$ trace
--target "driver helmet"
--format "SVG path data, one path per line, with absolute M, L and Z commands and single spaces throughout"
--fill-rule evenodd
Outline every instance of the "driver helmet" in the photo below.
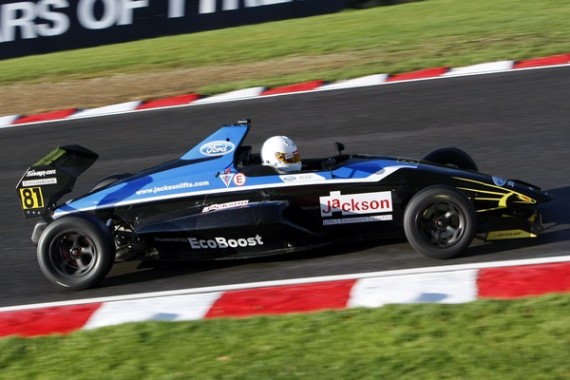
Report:
M 261 150 L 261 156 L 263 165 L 270 166 L 282 171 L 293 171 L 301 169 L 302 165 L 299 152 L 296 145 L 293 140 L 285 136 L 273 136 L 265 141 Z

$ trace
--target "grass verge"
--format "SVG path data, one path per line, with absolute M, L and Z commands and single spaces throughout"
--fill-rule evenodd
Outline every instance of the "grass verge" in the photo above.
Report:
M 329 15 L 149 40 L 53 54 L 0 61 L 0 90 L 13 91 L 21 87 L 8 86 L 44 83 L 81 85 L 90 96 L 84 100 L 66 91 L 49 91 L 51 97 L 61 96 L 65 105 L 92 106 L 88 103 L 104 103 L 104 89 L 127 100 L 153 94 L 168 95 L 193 92 L 212 94 L 252 86 L 270 87 L 312 79 L 336 80 L 377 73 L 396 73 L 437 66 L 459 66 L 498 60 L 514 60 L 570 52 L 570 27 L 570 3 L 564 0 L 527 1 L 513 0 L 427 0 L 420 2 L 362 10 L 352 10 Z M 91 81 L 86 91 L 86 80 L 108 77 L 108 81 Z M 3 104 L 19 98 L 12 95 Z M 69 98 L 84 102 L 75 105 Z M 129 85 L 113 84 L 129 81 Z
M 112 379 L 416 379 L 568 379 L 570 375 L 570 315 L 570 294 L 508 301 L 482 301 L 459 305 L 424 304 L 414 305 L 391 305 L 377 309 L 354 309 L 308 314 L 240 319 L 220 319 L 191 322 L 155 322 L 132 324 L 80 332 L 67 336 L 54 336 L 31 339 L 7 338 L 0 340 L 0 368 L 5 379 L 89 379 L 100 376 Z

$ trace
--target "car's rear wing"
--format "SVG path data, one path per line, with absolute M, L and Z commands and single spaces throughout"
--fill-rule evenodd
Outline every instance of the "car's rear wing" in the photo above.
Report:
M 77 178 L 95 162 L 99 155 L 79 145 L 70 145 L 56 148 L 29 168 L 26 171 L 16 187 L 24 217 L 29 218 L 45 216 L 47 211 L 65 194 L 71 192 Z

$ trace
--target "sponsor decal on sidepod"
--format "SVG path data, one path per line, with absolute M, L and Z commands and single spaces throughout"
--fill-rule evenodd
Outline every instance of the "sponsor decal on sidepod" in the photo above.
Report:
M 189 242 L 192 249 L 220 249 L 242 247 L 251 247 L 260 245 L 264 244 L 261 235 L 257 235 L 253 237 L 233 239 L 228 239 L 224 237 L 216 237 L 212 239 L 208 239 L 188 238 L 188 242 Z
M 329 196 L 320 197 L 320 208 L 322 217 L 331 217 L 337 214 L 345 216 L 348 215 L 371 214 L 390 212 L 392 211 L 392 199 L 391 192 L 387 191 L 381 192 L 355 194 L 341 195 L 340 191 L 335 192 L 331 192 Z
M 212 204 L 209 206 L 205 206 L 202 211 L 202 213 L 226 209 L 235 208 L 246 206 L 248 205 L 249 201 L 250 200 L 242 200 L 238 201 L 235 201 L 217 204 Z

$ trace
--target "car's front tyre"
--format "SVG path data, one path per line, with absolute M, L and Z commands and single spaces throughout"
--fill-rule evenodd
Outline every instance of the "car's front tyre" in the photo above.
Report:
M 431 186 L 419 192 L 411 199 L 404 212 L 404 230 L 408 241 L 416 251 L 433 258 L 446 259 L 457 256 L 469 246 L 472 241 L 476 231 L 477 223 L 476 211 L 472 204 L 463 194 L 452 188 L 445 186 Z
M 61 217 L 48 225 L 39 240 L 37 248 L 37 257 L 40 268 L 48 280 L 57 285 L 72 289 L 84 289 L 94 286 L 107 275 L 115 259 L 115 248 L 112 236 L 103 222 L 94 216 L 85 214 L 86 215 L 74 215 Z
M 462 169 L 465 169 L 474 171 L 478 171 L 478 167 L 476 163 L 472 157 L 464 151 L 456 147 L 446 147 L 437 149 L 427 154 L 423 159 L 425 161 Z

